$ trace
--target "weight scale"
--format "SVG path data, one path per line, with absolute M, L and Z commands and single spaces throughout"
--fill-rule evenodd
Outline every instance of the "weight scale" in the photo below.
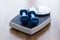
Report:
M 43 28 L 48 24 L 50 23 L 50 18 L 51 20 L 50 15 L 50 10 L 48 14 L 44 13 L 46 14 L 42 15 L 38 14 L 40 15 L 36 14 L 36 15 L 39 19 L 39 24 L 38 25 L 33 27 L 34 26 L 30 26 L 30 24 L 28 24 L 25 26 L 21 24 L 20 18 L 20 14 L 19 14 L 11 20 L 9 24 L 11 28 L 13 28 L 23 32 L 31 35 L 35 33 Z

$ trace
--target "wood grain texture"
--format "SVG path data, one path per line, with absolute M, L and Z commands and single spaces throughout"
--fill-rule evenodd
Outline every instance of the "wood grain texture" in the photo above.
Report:
M 17 37 L 21 38 L 23 40 L 36 40 L 40 37 L 44 35 L 45 32 L 46 34 L 50 27 L 50 24 L 49 24 L 41 30 L 36 33 L 32 35 L 29 35 L 17 30 L 12 28 L 9 29 L 11 30 L 9 30 L 11 34 L 16 36 Z

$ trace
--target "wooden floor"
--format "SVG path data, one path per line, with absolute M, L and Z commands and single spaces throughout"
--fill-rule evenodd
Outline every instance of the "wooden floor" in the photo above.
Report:
M 44 35 L 44 34 L 47 35 L 47 33 L 50 27 L 50 22 L 48 25 L 41 30 L 36 33 L 32 35 L 29 35 L 22 32 L 14 29 L 12 28 L 10 28 L 10 30 L 11 34 L 12 34 L 25 40 L 36 40 L 40 37 Z M 48 36 L 49 36 L 49 35 L 48 34 Z M 40 39 L 39 38 L 39 40 L 40 40 Z
M 19 0 L 0 0 L 0 40 L 60 40 L 60 0 L 42 0 L 38 1 L 38 4 L 43 5 L 45 5 L 51 9 L 51 20 L 50 24 L 49 24 L 43 28 L 43 29 L 32 35 L 29 35 L 19 31 L 11 28 L 9 25 L 10 20 L 18 14 L 17 12 L 19 12 L 20 8 L 23 6 L 24 7 L 25 7 L 25 3 L 23 2 L 21 5 L 22 0 L 21 1 Z M 24 6 L 23 5 L 24 4 Z

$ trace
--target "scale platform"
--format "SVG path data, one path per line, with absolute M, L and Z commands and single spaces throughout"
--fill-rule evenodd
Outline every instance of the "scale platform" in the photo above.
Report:
M 50 15 L 50 14 L 47 15 L 37 16 L 39 19 L 39 24 L 38 25 L 33 27 L 28 24 L 27 25 L 27 26 L 22 25 L 20 21 L 20 15 L 19 14 L 11 20 L 9 24 L 10 27 L 18 30 L 31 35 L 35 33 L 40 30 L 48 24 L 50 23 L 50 18 L 51 20 Z

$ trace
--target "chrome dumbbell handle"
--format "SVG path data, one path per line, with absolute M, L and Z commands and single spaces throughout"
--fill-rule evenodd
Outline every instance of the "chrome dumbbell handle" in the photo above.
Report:
M 31 18 L 35 17 L 35 15 L 31 14 Z
M 23 12 L 22 16 L 26 16 L 26 13 Z

